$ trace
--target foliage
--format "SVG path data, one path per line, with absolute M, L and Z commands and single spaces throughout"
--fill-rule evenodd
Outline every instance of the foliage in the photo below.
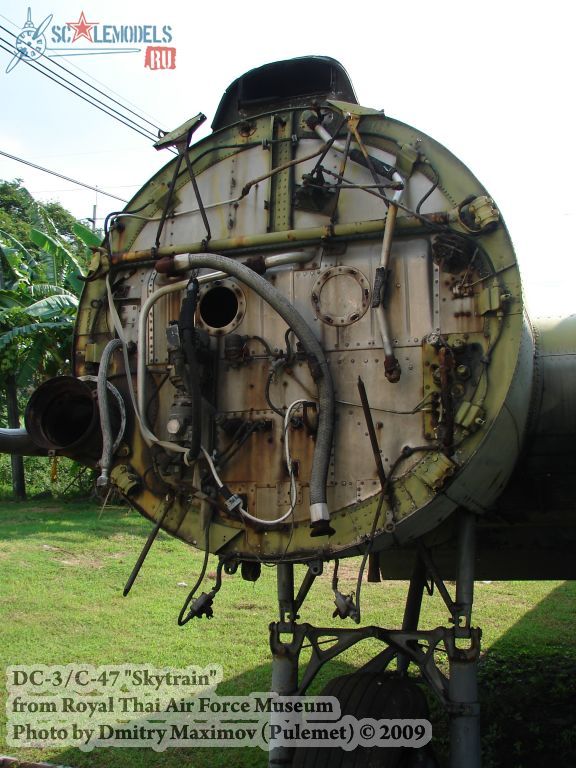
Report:
M 0 182 L 0 384 L 13 417 L 10 426 L 15 427 L 20 404 L 17 389 L 30 391 L 44 378 L 70 372 L 67 350 L 70 349 L 79 296 L 83 287 L 82 274 L 90 253 L 83 242 L 93 242 L 94 234 L 79 226 L 71 215 L 57 203 L 38 204 L 17 179 L 12 182 Z M 21 472 L 15 471 L 14 488 L 17 497 L 24 497 L 25 491 Z M 38 472 L 28 473 L 28 485 L 33 484 Z
M 26 456 L 24 460 L 24 469 L 27 480 L 26 485 L 27 497 L 33 499 L 48 499 L 67 500 L 90 497 L 93 490 L 93 471 L 68 458 L 58 457 L 55 469 L 52 459 L 45 457 L 36 457 Z M 13 499 L 13 491 L 10 479 L 10 465 L 11 457 L 6 454 L 0 454 L 0 499 L 7 501 Z
M 30 228 L 35 228 L 62 239 L 66 244 L 79 257 L 83 252 L 84 242 L 73 229 L 76 221 L 72 215 L 57 202 L 39 204 L 22 185 L 21 180 L 17 179 L 13 181 L 0 181 L 0 230 L 19 241 L 25 248 L 29 249 L 33 247 L 33 242 L 30 238 Z
M 81 275 L 87 254 L 78 247 L 81 241 L 75 231 L 75 221 L 71 215 L 55 202 L 41 207 L 17 181 L 0 183 L 0 231 L 0 379 L 16 372 L 19 387 L 30 386 L 43 377 L 65 372 L 68 364 L 66 350 L 70 348 L 72 331 L 82 285 Z

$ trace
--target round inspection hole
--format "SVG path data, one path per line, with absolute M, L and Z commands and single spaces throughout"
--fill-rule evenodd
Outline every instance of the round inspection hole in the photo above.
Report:
M 370 301 L 370 285 L 367 279 L 360 270 L 347 266 L 339 266 L 329 268 L 320 273 L 312 289 L 311 296 L 314 311 L 316 315 L 323 323 L 334 326 L 346 326 L 357 322 L 367 311 Z
M 207 287 L 201 292 L 197 313 L 197 325 L 213 335 L 221 335 L 230 332 L 239 325 L 245 314 L 245 301 L 243 293 L 238 286 L 230 281 L 219 281 L 218 283 Z

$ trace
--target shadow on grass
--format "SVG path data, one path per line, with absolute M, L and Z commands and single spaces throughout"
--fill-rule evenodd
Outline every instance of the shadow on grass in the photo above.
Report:
M 64 502 L 52 501 L 48 503 L 42 499 L 36 507 L 33 501 L 28 501 L 24 507 L 15 502 L 7 503 L 3 502 L 0 506 L 0 535 L 3 540 L 23 539 L 33 536 L 67 536 L 77 531 L 79 536 L 85 536 L 88 531 L 90 536 L 97 539 L 105 539 L 118 532 L 118 525 L 122 524 L 122 532 L 145 539 L 150 533 L 150 523 L 129 507 L 121 507 L 105 508 L 101 514 L 101 505 L 93 500 Z
M 484 768 L 541 768 L 548 765 L 558 768 L 576 768 L 576 649 L 567 650 L 565 643 L 558 642 L 557 635 L 560 625 L 576 630 L 576 585 L 572 582 L 565 582 L 554 590 L 510 629 L 490 650 L 482 659 L 479 670 L 483 728 Z
M 576 768 L 576 650 L 555 639 L 555 632 L 561 623 L 565 632 L 568 621 L 576 628 L 576 583 L 566 582 L 559 586 L 510 628 L 481 658 L 479 665 L 479 690 L 481 713 L 483 768 Z M 435 747 L 444 767 L 448 765 L 448 721 L 438 704 L 430 696 Z

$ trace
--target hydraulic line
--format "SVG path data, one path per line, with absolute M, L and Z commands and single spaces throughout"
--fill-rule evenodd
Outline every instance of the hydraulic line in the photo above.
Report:
M 97 391 L 99 407 L 100 423 L 102 434 L 102 454 L 100 462 L 101 473 L 97 480 L 97 486 L 107 486 L 109 482 L 109 472 L 113 454 L 114 440 L 112 432 L 108 399 L 108 385 L 107 376 L 109 364 L 113 353 L 118 349 L 123 347 L 121 339 L 112 339 L 106 346 L 103 352 L 99 367 L 97 382 Z
M 142 434 L 148 445 L 158 441 L 149 428 L 145 412 L 146 396 L 146 330 L 149 313 L 154 304 L 162 297 L 168 294 L 185 290 L 189 283 L 189 277 L 187 279 L 166 285 L 153 292 L 144 303 L 140 310 L 138 330 L 137 387 L 137 413 L 142 426 Z M 300 251 L 274 255 L 264 258 L 264 265 L 267 270 L 275 267 L 297 263 L 305 263 L 313 259 L 314 251 Z M 228 273 L 217 271 L 201 275 L 197 279 L 199 285 L 226 278 Z M 172 271 L 189 271 L 188 254 L 175 257 Z M 173 451 L 180 452 L 185 451 L 176 443 L 164 443 L 163 447 Z
M 253 290 L 277 312 L 298 337 L 312 364 L 312 373 L 318 387 L 319 403 L 319 421 L 310 482 L 310 521 L 313 535 L 327 535 L 332 533 L 329 523 L 329 514 L 326 495 L 326 486 L 333 440 L 335 405 L 333 382 L 327 361 L 322 347 L 305 321 L 289 300 L 263 278 L 248 267 L 227 257 L 215 254 L 191 255 L 187 256 L 189 268 L 194 269 L 208 268 L 220 270 L 237 279 Z
M 187 293 L 181 305 L 180 315 L 178 324 L 182 339 L 182 348 L 184 356 L 184 385 L 191 400 L 191 428 L 192 436 L 190 440 L 188 460 L 194 460 L 198 457 L 201 446 L 201 400 L 200 377 L 195 344 L 195 335 L 194 316 L 196 308 L 199 288 L 197 279 L 193 279 L 187 287 Z

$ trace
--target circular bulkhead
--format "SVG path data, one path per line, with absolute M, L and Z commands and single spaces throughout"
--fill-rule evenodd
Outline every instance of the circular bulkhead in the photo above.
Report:
M 517 457 L 530 403 L 533 340 L 524 318 L 520 278 L 511 242 L 498 208 L 471 172 L 442 146 L 419 131 L 376 111 L 341 102 L 330 94 L 289 96 L 246 105 L 244 118 L 223 125 L 189 149 L 198 194 L 186 171 L 179 171 L 168 221 L 154 247 L 176 160 L 172 160 L 130 201 L 129 210 L 144 208 L 138 217 L 118 217 L 124 227 L 110 236 L 116 280 L 112 293 L 123 337 L 139 360 L 146 399 L 139 415 L 154 439 L 148 438 L 135 418 L 126 439 L 130 444 L 130 471 L 145 479 L 131 501 L 153 520 L 168 489 L 173 499 L 162 527 L 186 541 L 202 547 L 209 517 L 211 551 L 267 561 L 358 554 L 372 538 L 374 551 L 413 539 L 434 528 L 459 505 L 480 513 L 488 509 L 507 481 Z M 90 308 L 107 293 L 104 275 L 86 283 L 75 338 L 76 376 L 92 372 L 93 347 L 110 337 L 111 318 Z M 270 288 L 209 268 L 195 267 L 194 254 L 217 253 L 249 269 Z M 152 257 L 166 259 L 172 273 L 154 301 Z M 285 318 L 295 311 L 321 350 L 326 366 L 311 354 L 310 340 L 296 333 Z M 198 280 L 191 331 L 180 312 L 188 284 Z M 311 484 L 315 462 L 325 462 L 324 499 L 317 504 Z M 331 408 L 328 454 L 318 457 L 317 446 L 325 437 L 322 409 Z M 311 536 L 311 518 L 328 514 L 324 536 Z M 190 463 L 186 458 L 187 446 L 201 433 L 202 452 Z M 322 405 L 319 387 L 321 377 L 330 384 L 331 406 Z M 166 430 L 172 413 L 183 426 L 177 441 Z M 192 398 L 201 397 L 200 424 L 193 417 Z M 198 383 L 194 396 L 187 377 Z

